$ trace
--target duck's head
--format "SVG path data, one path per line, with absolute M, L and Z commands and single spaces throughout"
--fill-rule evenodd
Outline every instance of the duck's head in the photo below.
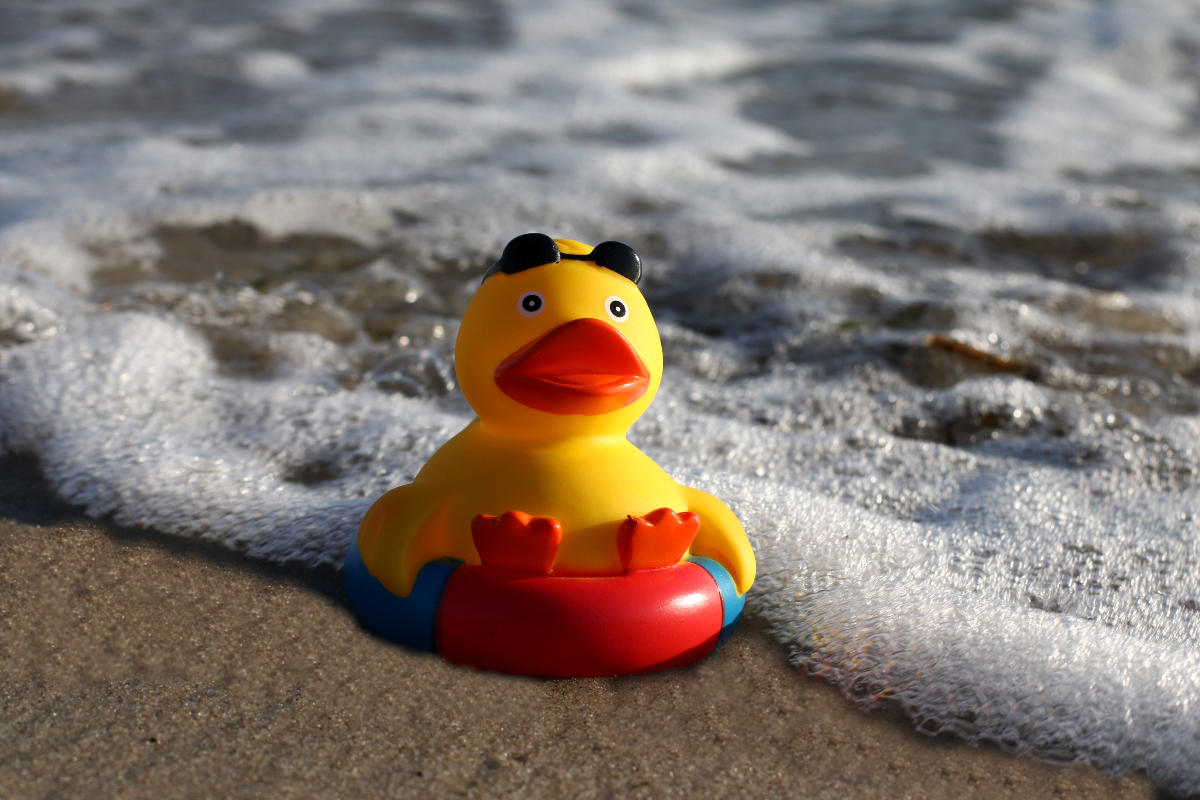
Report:
M 536 439 L 623 434 L 650 404 L 662 375 L 662 347 L 653 317 L 637 286 L 641 271 L 640 260 L 631 247 L 612 241 L 593 247 L 532 232 L 511 240 L 466 308 L 455 347 L 455 370 L 462 390 L 484 426 L 495 431 L 523 435 Z

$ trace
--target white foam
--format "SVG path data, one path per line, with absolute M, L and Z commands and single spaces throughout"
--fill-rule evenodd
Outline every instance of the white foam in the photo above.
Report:
M 291 54 L 277 51 L 258 51 L 244 55 L 239 64 L 239 69 L 251 82 L 266 87 L 272 87 L 297 81 L 306 77 L 310 71 L 309 66 L 301 59 Z

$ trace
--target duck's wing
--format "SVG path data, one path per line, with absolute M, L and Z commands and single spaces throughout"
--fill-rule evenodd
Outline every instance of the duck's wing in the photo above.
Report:
M 735 515 L 722 501 L 700 490 L 683 486 L 689 510 L 698 514 L 701 521 L 700 529 L 691 547 L 692 554 L 711 558 L 722 564 L 731 573 L 739 594 L 744 594 L 753 583 L 756 573 L 755 557 L 743 527 Z
M 405 597 L 410 594 L 418 572 L 427 563 L 441 557 L 463 557 L 451 550 L 446 533 L 450 502 L 444 494 L 416 484 L 408 484 L 389 491 L 374 503 L 360 524 L 358 535 L 358 545 L 368 571 L 392 593 Z

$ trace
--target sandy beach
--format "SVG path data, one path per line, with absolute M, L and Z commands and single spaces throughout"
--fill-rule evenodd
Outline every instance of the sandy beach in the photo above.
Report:
M 832 689 L 788 667 L 784 651 L 752 618 L 709 660 L 690 668 L 631 678 L 557 681 L 516 678 L 463 669 L 391 646 L 359 629 L 346 603 L 339 574 L 282 569 L 200 545 L 95 523 L 55 500 L 29 459 L 6 459 L 0 470 L 0 796 L 15 798 L 347 797 L 480 797 L 1153 798 L 1155 788 L 1141 775 L 1113 781 L 1086 767 L 1065 768 L 912 731 L 908 722 L 884 712 L 865 714 Z

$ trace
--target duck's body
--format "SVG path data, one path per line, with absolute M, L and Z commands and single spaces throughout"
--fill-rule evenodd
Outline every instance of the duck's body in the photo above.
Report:
M 690 556 L 709 557 L 728 573 L 741 596 L 754 580 L 754 557 L 740 523 L 724 504 L 701 491 L 680 485 L 626 439 L 625 432 L 650 403 L 661 377 L 662 356 L 656 327 L 636 284 L 626 276 L 584 260 L 613 242 L 593 249 L 570 240 L 554 240 L 567 260 L 539 261 L 510 271 L 493 268 L 465 312 L 456 349 L 456 368 L 463 391 L 480 416 L 434 454 L 411 484 L 387 492 L 368 512 L 360 528 L 356 547 L 368 572 L 393 595 L 407 598 L 424 566 L 441 558 L 553 578 L 622 576 L 635 569 L 675 566 Z
M 379 536 L 386 540 L 390 532 L 386 520 L 409 519 L 407 509 L 433 504 L 423 524 L 413 531 L 408 574 L 413 576 L 431 558 L 451 557 L 469 564 L 481 563 L 471 536 L 471 521 L 480 514 L 499 516 L 507 511 L 519 510 L 534 517 L 554 518 L 561 524 L 563 535 L 552 570 L 556 575 L 614 575 L 624 573 L 616 543 L 616 529 L 629 515 L 641 516 L 657 508 L 688 509 L 685 491 L 650 459 L 621 436 L 563 440 L 516 448 L 510 437 L 493 434 L 476 420 L 435 454 L 410 485 L 384 495 L 363 522 L 368 531 L 379 525 Z

